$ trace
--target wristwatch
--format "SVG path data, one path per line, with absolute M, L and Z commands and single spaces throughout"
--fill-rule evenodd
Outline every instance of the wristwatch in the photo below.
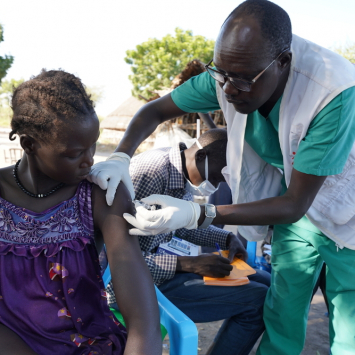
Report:
M 199 229 L 206 229 L 211 224 L 213 220 L 216 216 L 216 207 L 212 204 L 205 204 L 205 218 L 203 222 L 198 228 Z

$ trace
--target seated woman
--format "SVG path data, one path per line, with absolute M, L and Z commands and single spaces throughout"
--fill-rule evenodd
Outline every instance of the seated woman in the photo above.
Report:
M 129 236 L 127 223 L 122 216 L 124 212 L 132 212 L 133 206 L 130 196 L 124 185 L 119 185 L 115 201 L 111 207 L 107 206 L 104 191 L 85 180 L 93 163 L 96 142 L 99 135 L 99 122 L 90 99 L 79 78 L 63 71 L 47 71 L 43 70 L 41 74 L 22 84 L 14 91 L 12 102 L 13 114 L 10 140 L 17 133 L 24 152 L 23 158 L 13 166 L 0 169 L 0 354 L 49 354 L 53 355 L 96 354 L 161 354 L 159 312 L 152 280 L 147 266 L 141 254 L 137 238 Z M 113 281 L 116 286 L 115 294 L 126 323 L 127 330 L 120 324 L 109 310 L 97 255 L 104 242 L 106 246 Z M 94 240 L 94 230 L 101 231 L 101 240 Z

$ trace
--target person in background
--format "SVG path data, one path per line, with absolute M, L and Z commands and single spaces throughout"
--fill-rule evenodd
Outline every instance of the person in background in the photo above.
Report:
M 215 247 L 217 242 L 223 250 L 229 250 L 229 260 L 219 255 L 205 254 L 194 256 L 161 255 L 156 253 L 158 246 L 171 240 L 173 236 L 172 232 L 151 236 L 138 236 L 141 249 L 154 281 L 164 295 L 192 320 L 199 323 L 226 319 L 213 345 L 226 350 L 232 343 L 245 354 L 249 352 L 264 329 L 262 318 L 262 309 L 270 278 L 269 273 L 258 269 L 255 275 L 249 276 L 250 283 L 246 285 L 226 287 L 214 286 L 204 286 L 199 283 L 191 283 L 194 279 L 202 282 L 203 276 L 222 277 L 229 275 L 231 268 L 230 261 L 236 255 L 245 260 L 247 256 L 246 251 L 236 235 L 213 226 L 196 230 L 178 229 L 174 234 L 178 237 L 201 246 Z M 188 150 L 183 143 L 173 148 L 164 148 L 147 151 L 134 157 L 130 165 L 130 173 L 138 200 L 156 193 L 192 202 L 194 196 L 208 196 L 216 190 L 220 182 L 225 180 L 221 172 L 226 163 L 227 133 L 225 129 L 212 129 L 204 133 Z M 110 306 L 116 308 L 112 283 L 108 288 L 108 299 Z M 190 280 L 190 286 L 184 284 Z
M 122 217 L 124 212 L 133 212 L 133 205 L 128 192 L 123 183 L 118 186 L 116 199 L 111 207 L 107 206 L 103 190 L 85 180 L 92 165 L 99 132 L 99 122 L 92 103 L 79 78 L 63 71 L 48 71 L 43 70 L 41 74 L 21 84 L 14 92 L 12 100 L 13 115 L 11 125 L 10 140 L 17 134 L 25 154 L 15 165 L 0 169 L 0 351 L 1 355 L 48 355 L 103 354 L 125 355 L 160 354 L 162 349 L 158 307 L 153 283 L 148 269 L 140 252 L 138 239 L 129 235 L 127 222 Z M 118 285 L 115 296 L 128 325 L 127 329 L 120 324 L 108 308 L 98 257 L 104 241 L 106 245 L 113 281 Z M 94 238 L 94 229 L 101 231 L 102 238 Z

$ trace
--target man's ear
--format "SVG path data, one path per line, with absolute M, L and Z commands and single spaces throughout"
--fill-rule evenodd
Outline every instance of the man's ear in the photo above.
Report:
M 206 156 L 207 155 L 205 150 L 203 149 L 198 149 L 200 150 L 196 151 L 195 155 L 196 163 L 200 162 L 205 160 Z
M 288 51 L 283 54 L 282 55 L 279 59 L 279 66 L 282 71 L 288 67 L 291 63 L 292 59 L 292 52 L 290 51 Z
M 37 141 L 33 138 L 25 134 L 21 135 L 20 136 L 20 144 L 27 156 L 28 155 L 32 155 L 35 153 L 36 149 L 36 145 Z

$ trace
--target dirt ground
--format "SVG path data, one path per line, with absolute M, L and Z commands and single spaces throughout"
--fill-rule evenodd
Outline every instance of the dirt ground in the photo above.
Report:
M 319 291 L 314 298 L 310 308 L 307 329 L 306 341 L 304 349 L 301 354 L 304 355 L 329 355 L 328 323 L 328 318 L 324 315 L 327 311 L 322 294 Z M 206 324 L 198 324 L 197 326 L 199 330 L 199 349 L 198 355 L 205 355 L 206 352 L 213 338 L 220 326 L 222 322 L 214 322 Z M 255 355 L 259 342 L 259 340 L 251 352 L 250 355 Z M 204 328 L 203 331 L 199 329 Z
M 313 300 L 310 308 L 307 328 L 307 332 L 305 345 L 301 355 L 329 355 L 329 347 L 328 328 L 329 322 L 328 318 L 325 314 L 327 311 L 322 294 L 318 290 Z M 199 336 L 198 345 L 198 355 L 205 355 L 217 332 L 223 321 L 218 322 L 202 323 L 196 324 L 198 329 Z M 169 348 L 169 342 L 168 337 L 164 341 L 163 350 L 163 354 L 169 354 L 168 350 Z M 258 341 L 249 355 L 255 355 L 260 339 Z

